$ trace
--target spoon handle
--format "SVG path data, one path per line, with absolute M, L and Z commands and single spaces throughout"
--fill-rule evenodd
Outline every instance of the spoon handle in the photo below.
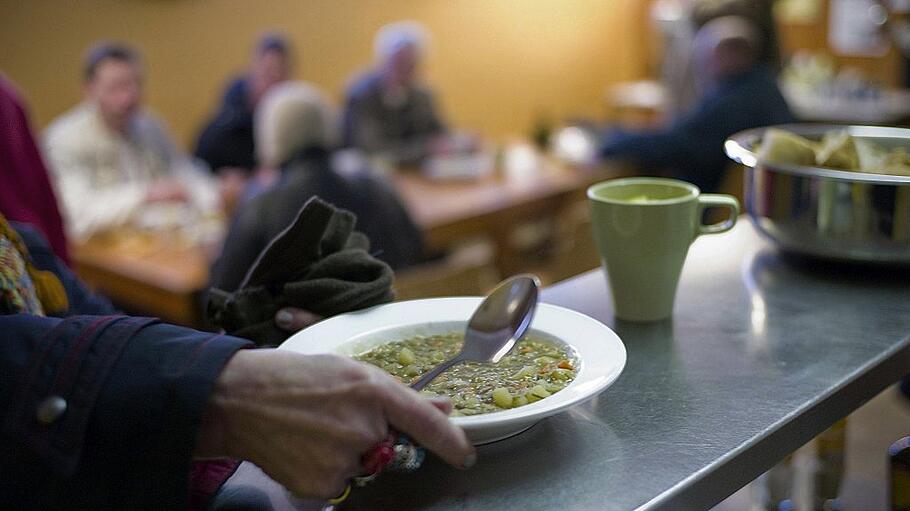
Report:
M 420 391 L 443 372 L 459 362 L 463 361 L 462 357 L 459 355 L 441 363 L 410 384 L 410 387 L 415 390 Z
M 460 353 L 454 357 L 441 363 L 423 375 L 409 386 L 417 391 L 421 390 L 428 384 L 443 372 L 457 363 L 464 361 L 463 354 Z M 373 479 L 390 461 L 386 459 L 378 463 L 370 463 L 366 470 L 366 475 L 354 479 L 360 485 L 365 484 Z M 395 446 L 393 442 L 386 440 L 386 441 L 376 445 L 368 453 L 363 456 L 362 460 L 378 460 L 382 458 L 381 451 L 394 452 Z M 417 454 L 417 452 L 423 448 L 417 447 L 412 445 L 411 451 L 415 452 L 415 458 L 418 460 L 412 468 L 419 466 L 423 459 L 423 453 Z M 399 434 L 393 430 L 389 432 L 393 438 Z M 347 492 L 351 488 L 349 484 Z

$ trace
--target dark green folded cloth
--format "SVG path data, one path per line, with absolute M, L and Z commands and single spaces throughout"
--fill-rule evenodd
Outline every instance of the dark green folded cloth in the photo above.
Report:
M 274 320 L 275 312 L 284 307 L 297 307 L 325 317 L 372 306 L 393 300 L 393 273 L 389 265 L 369 255 L 369 240 L 361 233 L 354 230 L 356 215 L 314 197 L 303 206 L 292 224 L 269 243 L 257 259 L 237 291 L 232 292 L 211 288 L 207 308 L 208 319 L 229 334 L 252 340 L 259 345 L 277 345 L 291 334 L 276 327 Z

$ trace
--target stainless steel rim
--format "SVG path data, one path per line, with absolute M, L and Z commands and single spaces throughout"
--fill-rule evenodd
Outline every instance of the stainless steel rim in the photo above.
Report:
M 910 176 L 903 176 L 846 171 L 814 167 L 773 163 L 768 165 L 771 169 L 797 175 L 820 177 L 843 181 L 871 183 L 870 184 L 910 185 Z M 790 131 L 802 136 L 820 136 L 831 130 L 845 129 L 853 136 L 860 137 L 906 139 L 910 143 L 910 129 L 892 127 L 831 125 L 827 124 L 787 124 L 772 127 Z M 726 140 L 724 149 L 727 155 L 732 159 L 748 167 L 756 167 L 759 163 L 757 156 L 752 149 L 762 138 L 767 127 L 747 130 L 733 135 Z

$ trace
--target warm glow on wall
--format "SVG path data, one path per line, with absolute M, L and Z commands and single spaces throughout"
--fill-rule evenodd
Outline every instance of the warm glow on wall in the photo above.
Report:
M 373 34 L 381 24 L 400 19 L 415 19 L 427 25 L 433 37 L 426 78 L 437 89 L 444 110 L 455 126 L 498 138 L 526 134 L 539 111 L 555 117 L 603 114 L 603 93 L 608 83 L 644 76 L 648 53 L 645 26 L 646 0 L 387 0 L 272 0 L 268 2 L 233 0 L 116 1 L 112 0 L 84 0 L 76 4 L 36 0 L 5 3 L 0 9 L 0 69 L 18 83 L 31 103 L 34 118 L 39 128 L 80 99 L 79 71 L 81 55 L 92 42 L 102 38 L 126 40 L 141 48 L 148 65 L 148 103 L 167 120 L 182 143 L 189 144 L 216 101 L 228 76 L 242 69 L 253 42 L 262 31 L 273 27 L 285 31 L 293 40 L 299 57 L 295 76 L 318 83 L 338 99 L 351 75 L 371 63 Z

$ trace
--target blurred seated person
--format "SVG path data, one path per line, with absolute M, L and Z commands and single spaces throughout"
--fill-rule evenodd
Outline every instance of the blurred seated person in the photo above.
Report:
M 31 132 L 24 104 L 15 86 L 0 73 L 0 124 L 3 128 L 0 138 L 0 183 L 0 213 L 12 221 L 28 223 L 39 229 L 51 245 L 56 255 L 68 263 L 68 254 L 62 219 L 58 207 L 56 196 L 51 185 L 49 174 Z
M 90 51 L 84 66 L 84 101 L 51 123 L 45 134 L 45 151 L 56 185 L 68 234 L 73 240 L 81 241 L 100 231 L 127 224 L 152 203 L 182 203 L 197 211 L 211 211 L 217 207 L 218 195 L 213 180 L 175 147 L 161 122 L 142 107 L 143 85 L 143 72 L 139 56 L 129 46 L 113 43 L 102 43 Z
M 246 75 L 234 79 L 228 86 L 224 94 L 218 111 L 205 127 L 199 136 L 195 151 L 196 156 L 207 163 L 213 171 L 220 172 L 225 169 L 239 170 L 248 175 L 257 167 L 253 130 L 254 111 L 261 98 L 271 87 L 288 79 L 292 63 L 290 43 L 280 35 L 271 34 L 262 37 L 256 47 Z
M 767 67 L 772 74 L 778 74 L 781 68 L 780 44 L 774 17 L 774 0 L 696 0 L 692 6 L 691 19 L 697 30 L 711 21 L 722 17 L 733 16 L 743 17 L 751 22 L 760 35 L 760 39 L 757 43 L 756 60 Z
M 396 165 L 412 165 L 420 162 L 429 154 L 436 138 L 446 132 L 445 125 L 438 112 L 432 92 L 419 82 L 418 70 L 427 39 L 426 29 L 414 22 L 398 22 L 381 27 L 375 39 L 376 68 L 355 80 L 347 91 L 343 125 L 343 145 L 359 148 L 372 155 L 380 155 Z
M 668 113 L 672 119 L 693 108 L 698 98 L 696 79 L 697 71 L 693 63 L 692 46 L 695 33 L 711 20 L 725 16 L 742 16 L 754 24 L 761 37 L 761 43 L 755 58 L 765 65 L 772 74 L 777 75 L 781 68 L 781 57 L 773 11 L 774 0 L 657 0 L 653 8 L 664 39 L 664 53 L 661 66 L 661 78 L 668 89 Z
M 351 211 L 357 215 L 357 229 L 370 238 L 374 255 L 394 268 L 400 268 L 422 260 L 422 236 L 390 184 L 373 176 L 366 167 L 341 173 L 333 158 L 337 120 L 323 93 L 311 85 L 300 82 L 287 82 L 272 89 L 264 97 L 256 112 L 255 132 L 257 152 L 261 161 L 266 165 L 281 169 L 281 177 L 273 187 L 241 205 L 235 215 L 224 244 L 222 253 L 212 270 L 212 286 L 229 291 L 235 291 L 259 254 L 275 236 L 292 223 L 300 209 L 309 198 L 317 196 L 337 206 Z
M 794 118 L 768 68 L 757 60 L 762 43 L 760 33 L 751 22 L 742 17 L 726 16 L 709 21 L 696 35 L 694 47 L 696 68 L 699 76 L 705 81 L 702 94 L 694 108 L 683 114 L 668 127 L 656 131 L 634 132 L 615 130 L 607 134 L 601 148 L 602 157 L 629 161 L 640 166 L 648 173 L 666 171 L 671 176 L 694 183 L 706 192 L 716 191 L 730 162 L 722 148 L 727 137 L 742 130 L 768 125 L 793 122 Z

